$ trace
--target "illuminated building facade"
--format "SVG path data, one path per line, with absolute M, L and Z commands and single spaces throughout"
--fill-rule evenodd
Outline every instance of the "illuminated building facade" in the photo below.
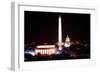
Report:
M 42 56 L 46 56 L 51 55 L 56 53 L 56 50 L 55 45 L 41 45 L 37 46 L 37 48 L 35 50 L 35 54 L 38 55 L 40 54 Z
M 64 43 L 64 47 L 70 47 L 70 39 L 68 35 L 67 36 Z

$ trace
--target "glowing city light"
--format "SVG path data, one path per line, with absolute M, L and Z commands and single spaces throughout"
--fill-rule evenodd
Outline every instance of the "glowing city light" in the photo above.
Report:
M 68 35 L 67 36 L 65 40 L 64 46 L 66 47 L 70 47 L 70 39 Z
M 59 24 L 58 35 L 58 45 L 59 43 L 58 47 L 59 45 L 59 50 L 62 50 L 62 29 L 61 25 L 62 27 L 61 22 L 62 24 L 61 20 L 61 16 L 59 16 L 59 22 L 58 20 Z
M 37 48 L 50 48 L 55 47 L 55 45 L 38 45 Z

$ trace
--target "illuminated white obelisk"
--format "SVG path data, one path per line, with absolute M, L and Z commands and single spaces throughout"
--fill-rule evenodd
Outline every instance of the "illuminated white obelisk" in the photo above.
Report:
M 59 24 L 58 29 L 59 27 L 58 32 L 59 30 L 58 34 L 58 38 L 59 50 L 62 50 L 62 31 L 61 22 L 62 24 L 61 20 L 61 16 L 59 16 Z

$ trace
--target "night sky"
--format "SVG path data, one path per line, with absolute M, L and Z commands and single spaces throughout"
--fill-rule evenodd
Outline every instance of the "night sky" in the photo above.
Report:
M 74 14 L 70 13 L 72 14 L 62 14 L 62 36 L 64 41 L 66 37 L 66 35 L 70 35 L 69 36 L 72 40 L 85 41 L 90 41 L 90 14 Z
M 58 42 L 58 18 L 60 14 L 62 18 L 62 38 L 64 42 L 66 36 L 69 35 L 69 37 L 73 40 L 80 40 L 84 41 L 82 40 L 90 41 L 90 14 L 82 14 L 66 13 L 61 13 L 41 12 L 28 11 L 24 11 L 24 24 L 25 22 L 24 31 L 25 43 L 28 43 L 28 41 L 33 41 L 38 44 L 49 43 L 49 44 L 53 44 L 57 42 Z

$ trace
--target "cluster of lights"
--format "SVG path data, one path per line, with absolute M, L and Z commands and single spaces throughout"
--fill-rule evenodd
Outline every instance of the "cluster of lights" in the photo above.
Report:
M 37 54 L 46 55 L 51 55 L 56 53 L 55 45 L 38 45 L 36 49 L 35 48 L 35 52 L 36 56 Z
M 35 50 L 36 56 L 39 52 L 41 55 L 50 55 L 55 54 L 56 51 L 54 47 L 54 50 L 53 48 L 50 48 L 46 49 L 37 49 Z
M 70 38 L 67 36 L 64 43 L 58 43 L 59 47 L 59 51 L 57 51 L 57 48 L 56 50 L 55 45 L 38 45 L 36 49 L 35 48 L 35 53 L 36 55 L 41 54 L 42 55 L 46 55 L 59 54 L 59 53 L 62 49 L 62 45 L 64 45 L 66 47 L 70 47 Z

